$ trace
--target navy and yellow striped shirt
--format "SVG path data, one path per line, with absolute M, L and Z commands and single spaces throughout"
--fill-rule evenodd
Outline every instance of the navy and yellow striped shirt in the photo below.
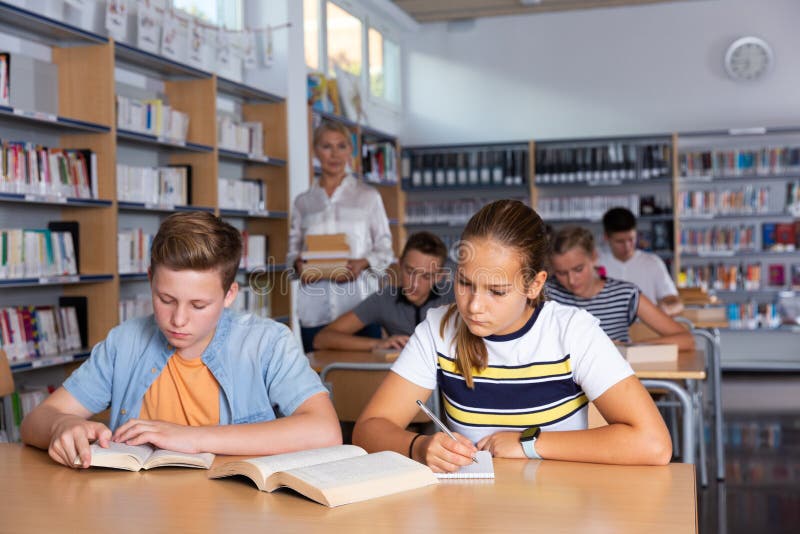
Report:
M 547 430 L 571 430 L 587 428 L 587 402 L 596 398 L 610 387 L 633 373 L 630 367 L 598 325 L 598 321 L 584 311 L 549 301 L 536 310 L 527 323 L 517 332 L 500 336 L 496 335 L 483 338 L 487 348 L 488 364 L 485 369 L 473 372 L 474 389 L 469 388 L 456 366 L 453 319 L 448 323 L 443 340 L 439 335 L 439 325 L 446 307 L 430 310 L 425 321 L 420 324 L 393 367 L 393 372 L 426 389 L 440 388 L 443 414 L 449 427 L 474 441 L 498 431 L 520 431 L 530 426 L 540 426 Z

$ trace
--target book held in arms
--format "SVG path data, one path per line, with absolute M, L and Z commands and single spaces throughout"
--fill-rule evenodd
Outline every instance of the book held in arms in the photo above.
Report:
M 91 445 L 91 466 L 102 467 L 134 471 L 144 470 L 160 467 L 187 467 L 209 469 L 216 455 L 209 453 L 199 453 L 195 454 L 178 452 L 162 449 L 156 449 L 148 445 L 133 446 L 114 442 L 110 442 L 109 447 L 105 449 L 96 443 Z M 79 458 L 74 461 L 76 465 L 81 463 Z
M 340 445 L 332 447 L 225 462 L 219 462 L 209 471 L 209 479 L 240 475 L 250 478 L 261 491 L 272 492 L 282 487 L 287 487 L 321 504 L 332 507 L 376 498 L 439 483 L 429 467 L 392 451 L 386 451 L 370 454 L 359 447 L 351 445 Z
M 315 279 L 323 278 L 329 279 L 344 272 L 347 268 L 347 263 L 350 256 L 350 250 L 345 233 L 336 234 L 306 235 L 306 249 L 301 255 L 305 263 L 302 270 L 301 277 Z

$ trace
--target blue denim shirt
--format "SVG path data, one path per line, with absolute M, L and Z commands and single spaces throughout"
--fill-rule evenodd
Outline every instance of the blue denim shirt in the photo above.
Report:
M 281 415 L 290 415 L 306 400 L 314 394 L 327 391 L 314 371 L 288 328 L 272 320 L 235 312 L 225 309 L 210 343 L 201 358 L 220 385 L 220 425 L 270 421 Z M 112 431 L 130 419 L 138 418 L 145 393 L 162 371 L 175 349 L 167 341 L 151 315 L 127 321 L 111 330 L 106 339 L 93 348 L 90 358 L 64 382 L 64 387 L 89 411 L 96 413 L 110 407 L 110 427 Z

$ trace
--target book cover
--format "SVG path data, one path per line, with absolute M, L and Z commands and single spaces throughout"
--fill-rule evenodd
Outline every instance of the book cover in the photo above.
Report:
M 768 267 L 768 284 L 771 286 L 782 286 L 786 283 L 785 274 L 785 266 L 782 264 L 770 264 Z

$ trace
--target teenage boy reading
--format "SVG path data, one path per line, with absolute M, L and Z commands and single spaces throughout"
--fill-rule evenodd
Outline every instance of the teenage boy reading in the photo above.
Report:
M 148 443 L 158 448 L 190 453 L 205 452 L 235 455 L 263 455 L 341 444 L 340 427 L 329 397 L 288 329 L 277 322 L 227 310 L 238 294 L 238 284 L 234 281 L 243 248 L 238 230 L 209 213 L 177 213 L 165 219 L 153 241 L 149 272 L 154 312 L 152 316 L 130 320 L 110 330 L 108 337 L 93 348 L 91 357 L 21 423 L 23 442 L 47 450 L 55 461 L 71 467 L 78 457 L 82 468 L 91 465 L 90 440 L 106 447 L 112 441 L 135 445 Z M 110 427 L 87 419 L 110 406 Z
M 415 332 L 356 423 L 352 440 L 369 451 L 394 450 L 426 464 L 438 472 L 451 472 L 471 463 L 477 450 L 488 450 L 496 457 L 549 459 L 618 464 L 665 464 L 671 458 L 671 443 L 666 427 L 651 398 L 594 317 L 583 310 L 545 301 L 543 289 L 547 277 L 548 239 L 543 222 L 536 212 L 518 201 L 502 200 L 486 205 L 471 218 L 462 234 L 453 306 L 431 310 Z M 457 438 L 453 440 L 444 432 L 424 436 L 405 430 L 418 410 L 416 400 L 425 401 L 437 386 L 441 393 L 445 422 Z M 592 400 L 609 425 L 587 431 L 588 401 Z
M 637 241 L 636 218 L 630 210 L 620 207 L 609 209 L 603 217 L 604 236 L 610 250 L 600 251 L 597 263 L 604 268 L 607 277 L 634 283 L 649 300 L 655 303 L 665 312 L 670 315 L 676 315 L 683 310 L 683 305 L 680 301 L 676 287 L 663 261 L 656 255 L 636 248 Z
M 429 309 L 453 302 L 452 285 L 448 279 L 445 289 L 439 287 L 445 277 L 443 269 L 447 256 L 447 249 L 441 239 L 429 232 L 419 232 L 409 236 L 399 261 L 401 287 L 388 285 L 370 296 L 351 311 L 346 313 L 327 326 L 316 335 L 313 342 L 316 349 L 364 350 L 381 349 L 402 349 L 417 325 L 425 319 Z M 354 335 L 370 323 L 380 324 L 390 336 L 382 340 Z

